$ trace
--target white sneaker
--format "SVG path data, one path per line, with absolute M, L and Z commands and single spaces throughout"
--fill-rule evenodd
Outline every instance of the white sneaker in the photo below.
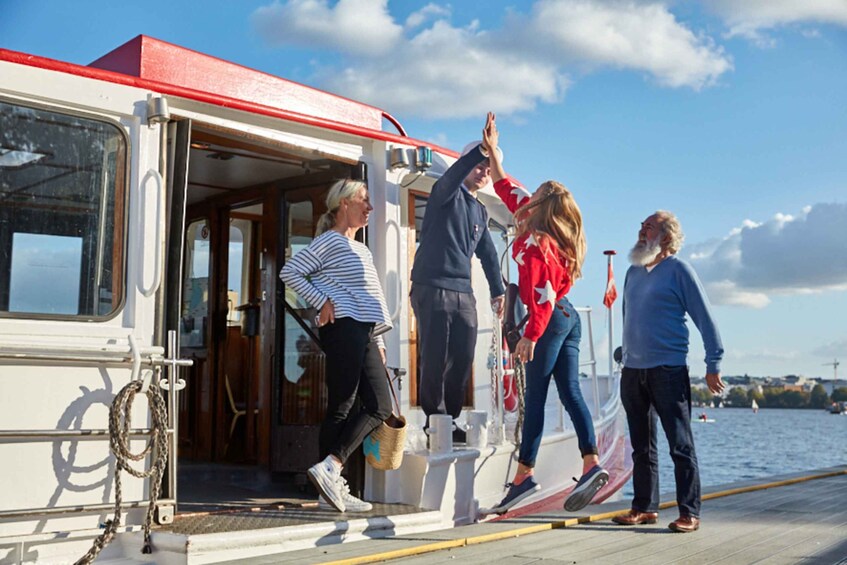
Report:
M 340 512 L 345 512 L 346 506 L 342 494 L 342 490 L 340 480 L 340 468 L 331 462 L 329 457 L 314 465 L 307 470 L 307 475 L 325 501 L 333 508 Z
M 350 492 L 346 481 L 343 477 L 339 477 L 339 490 L 347 512 L 367 512 L 373 509 L 373 505 L 354 496 Z M 329 510 L 334 508 L 321 494 L 318 500 L 318 507 L 323 510 Z

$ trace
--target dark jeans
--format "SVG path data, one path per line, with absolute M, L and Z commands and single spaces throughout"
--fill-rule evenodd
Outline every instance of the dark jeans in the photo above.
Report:
M 659 501 L 657 438 L 657 415 L 667 438 L 674 467 L 677 500 L 680 515 L 699 517 L 701 498 L 699 471 L 690 422 L 691 412 L 691 396 L 689 375 L 687 366 L 660 366 L 648 369 L 635 369 L 624 367 L 621 382 L 621 397 L 627 416 L 633 452 L 633 482 L 634 494 L 632 508 L 642 512 L 657 512 Z
M 334 323 L 319 328 L 319 333 L 326 360 L 326 385 L 328 393 L 328 402 L 326 416 L 321 426 L 319 444 L 321 459 L 330 454 L 345 462 L 349 456 L 362 442 L 366 436 L 388 418 L 392 410 L 387 374 L 377 346 L 371 341 L 374 324 L 360 322 L 348 317 L 336 319 Z M 361 402 L 358 410 L 353 410 L 357 396 Z
M 464 399 L 465 391 L 471 372 L 477 336 L 477 320 L 475 295 L 414 283 L 410 293 L 411 304 L 417 319 L 420 375 L 419 391 L 420 405 L 427 417 L 433 414 L 449 414 L 455 419 L 460 415 Z
M 529 467 L 534 466 L 542 438 L 546 402 L 551 376 L 555 379 L 560 400 L 572 420 L 578 439 L 581 455 L 598 454 L 592 419 L 581 392 L 579 380 L 579 345 L 581 337 L 581 323 L 579 315 L 567 299 L 563 298 L 559 303 L 564 309 L 555 308 L 545 331 L 536 344 L 532 361 L 526 364 L 525 411 L 519 457 L 519 462 Z

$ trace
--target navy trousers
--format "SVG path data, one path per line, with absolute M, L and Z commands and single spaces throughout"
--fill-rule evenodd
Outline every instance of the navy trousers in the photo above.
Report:
M 411 304 L 417 319 L 419 358 L 419 393 L 420 405 L 427 417 L 433 414 L 449 414 L 455 419 L 461 414 L 465 392 L 471 374 L 478 327 L 475 296 L 471 293 L 465 293 L 414 283 L 410 293 Z
M 633 484 L 634 494 L 632 509 L 643 512 L 658 512 L 659 499 L 658 458 L 657 449 L 657 416 L 663 428 L 669 444 L 671 457 L 673 461 L 677 500 L 680 516 L 700 517 L 701 493 L 699 471 L 691 427 L 691 398 L 689 374 L 687 366 L 661 366 L 647 369 L 623 368 L 621 383 L 621 397 L 627 416 L 633 452 Z

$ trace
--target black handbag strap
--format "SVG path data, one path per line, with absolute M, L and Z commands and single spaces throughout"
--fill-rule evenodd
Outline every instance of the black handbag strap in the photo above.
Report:
M 387 366 L 384 366 L 386 377 L 387 378 L 390 392 L 397 410 L 397 416 L 402 416 L 402 413 L 400 407 L 399 401 L 396 395 L 391 377 L 390 376 Z

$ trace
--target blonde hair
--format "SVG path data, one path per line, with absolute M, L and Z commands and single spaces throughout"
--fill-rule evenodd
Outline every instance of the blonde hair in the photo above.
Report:
M 559 182 L 551 180 L 540 185 L 537 191 L 542 191 L 541 196 L 519 208 L 515 213 L 518 237 L 528 232 L 549 236 L 562 256 L 567 260 L 567 269 L 573 281 L 580 278 L 586 251 L 586 245 L 581 212 L 570 191 Z
M 665 210 L 659 210 L 655 212 L 655 216 L 660 219 L 660 228 L 662 236 L 668 236 L 669 242 L 666 248 L 671 254 L 676 254 L 681 248 L 685 237 L 678 219 L 673 213 Z
M 343 199 L 353 199 L 362 188 L 367 188 L 367 185 L 361 180 L 341 179 L 331 186 L 325 200 L 327 211 L 319 217 L 316 228 L 316 237 L 321 234 L 333 228 L 336 223 L 336 215 Z

